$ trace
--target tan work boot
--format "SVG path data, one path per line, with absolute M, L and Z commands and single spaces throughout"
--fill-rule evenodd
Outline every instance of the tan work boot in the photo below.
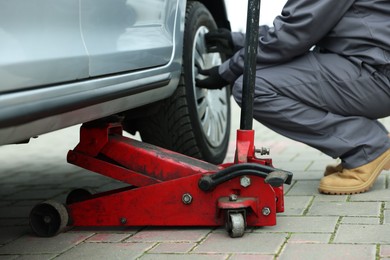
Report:
M 341 163 L 340 164 L 334 165 L 327 165 L 324 172 L 324 176 L 327 176 L 337 172 L 341 172 L 343 169 L 343 167 Z
M 382 170 L 390 170 L 390 149 L 389 149 L 373 161 L 362 166 L 352 169 L 342 169 L 342 171 L 331 174 L 322 178 L 318 188 L 319 192 L 327 194 L 342 195 L 346 195 L 360 193 L 368 191 L 373 185 Z
M 340 163 L 341 164 L 333 165 L 327 165 L 324 172 L 324 176 L 327 176 L 334 173 L 338 172 L 342 172 L 343 168 L 342 164 Z M 390 138 L 390 134 L 388 134 L 389 139 Z

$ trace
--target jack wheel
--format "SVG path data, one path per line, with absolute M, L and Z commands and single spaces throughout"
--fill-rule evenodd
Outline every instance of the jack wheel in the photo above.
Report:
M 244 234 L 246 226 L 244 217 L 242 213 L 228 213 L 228 219 L 226 223 L 226 227 L 227 231 L 232 238 L 242 237 Z
M 58 234 L 64 230 L 68 223 L 69 218 L 68 213 L 66 208 L 63 204 L 53 201 L 47 201 L 36 205 L 31 211 L 29 217 L 30 226 L 32 230 L 37 236 L 42 237 L 50 237 L 54 236 Z
M 79 188 L 71 191 L 68 195 L 66 199 L 66 205 L 67 205 L 83 201 L 88 199 L 92 196 L 93 192 L 92 191 L 88 189 Z

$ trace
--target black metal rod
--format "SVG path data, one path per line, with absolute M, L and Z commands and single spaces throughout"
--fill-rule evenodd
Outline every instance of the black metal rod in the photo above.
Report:
M 243 90 L 241 110 L 241 115 L 240 130 L 252 130 L 253 124 L 253 111 L 254 89 L 255 82 L 256 76 L 256 60 L 259 36 L 259 30 L 260 8 L 261 0 L 248 0 L 247 22 L 246 29 L 246 38 L 244 62 L 243 86 Z

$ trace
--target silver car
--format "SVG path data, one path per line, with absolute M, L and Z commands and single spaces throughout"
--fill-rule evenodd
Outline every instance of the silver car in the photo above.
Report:
M 177 0 L 0 0 L 0 145 L 26 142 L 32 137 L 66 127 L 118 114 L 123 121 L 124 129 L 133 135 L 138 131 L 144 141 L 214 163 L 222 163 L 227 150 L 230 127 L 230 92 L 228 87 L 221 90 L 206 90 L 195 87 L 195 78 L 203 76 L 197 73 L 197 66 L 205 70 L 221 63 L 224 57 L 218 53 L 207 53 L 203 36 L 209 31 L 219 27 L 230 28 L 224 0 L 203 0 L 199 1 Z

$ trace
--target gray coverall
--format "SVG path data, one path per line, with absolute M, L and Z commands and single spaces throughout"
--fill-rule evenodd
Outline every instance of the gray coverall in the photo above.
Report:
M 345 168 L 354 168 L 365 164 L 375 159 L 390 147 L 390 140 L 387 129 L 376 119 L 390 116 L 390 0 L 289 0 L 283 8 L 281 15 L 275 18 L 273 27 L 261 26 L 258 49 L 256 81 L 254 103 L 254 118 L 271 129 L 283 135 L 311 146 L 334 158 L 340 158 Z M 235 55 L 220 66 L 219 73 L 225 79 L 233 83 L 233 95 L 237 102 L 241 104 L 244 49 L 240 49 Z M 244 38 L 242 34 L 234 33 L 233 40 L 236 46 L 243 46 Z

